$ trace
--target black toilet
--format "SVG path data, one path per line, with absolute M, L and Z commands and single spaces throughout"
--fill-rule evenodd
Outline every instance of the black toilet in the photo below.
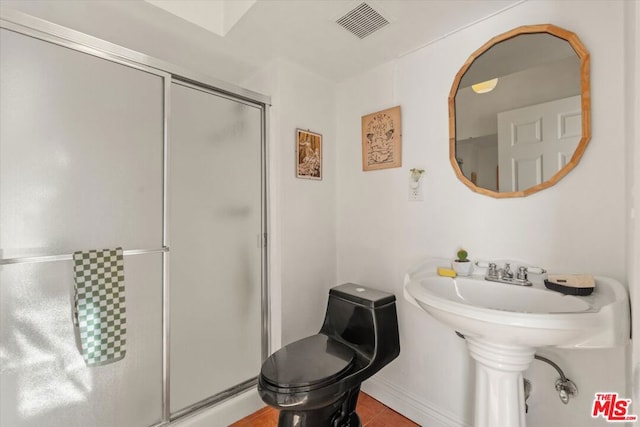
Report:
M 280 411 L 278 427 L 355 427 L 362 426 L 355 410 L 361 383 L 373 375 L 399 355 L 400 350 L 395 295 L 349 283 L 331 288 L 323 326 L 318 334 L 293 342 L 274 353 L 263 363 L 258 382 L 258 392 L 264 402 Z

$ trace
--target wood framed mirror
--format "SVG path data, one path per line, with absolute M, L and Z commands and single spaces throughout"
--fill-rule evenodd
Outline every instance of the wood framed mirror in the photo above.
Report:
M 455 77 L 449 97 L 450 160 L 456 174 L 463 183 L 476 192 L 497 198 L 524 197 L 554 185 L 577 165 L 590 140 L 590 59 L 588 51 L 574 33 L 550 24 L 519 27 L 491 39 L 469 57 Z

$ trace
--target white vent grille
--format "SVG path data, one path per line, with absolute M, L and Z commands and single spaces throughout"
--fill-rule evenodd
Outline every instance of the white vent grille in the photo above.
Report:
M 337 23 L 361 39 L 362 39 L 390 23 L 382 15 L 366 3 L 364 2 L 337 20 Z

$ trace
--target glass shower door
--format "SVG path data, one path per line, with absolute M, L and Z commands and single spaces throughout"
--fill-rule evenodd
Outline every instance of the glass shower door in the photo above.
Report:
M 262 341 L 262 313 L 261 309 L 262 261 L 261 235 L 262 231 L 261 180 L 262 110 L 257 106 L 223 96 L 195 86 L 174 82 L 171 86 L 171 98 L 169 130 L 169 185 L 170 297 L 170 407 L 172 415 L 180 414 L 183 410 L 229 390 L 255 377 L 260 370 Z
M 74 278 L 70 253 L 80 250 L 122 247 L 126 250 L 154 250 L 162 247 L 163 217 L 163 117 L 164 77 L 1 28 L 0 43 L 0 425 L 16 427 L 53 426 L 137 427 L 156 424 L 162 421 L 162 254 L 158 252 L 124 256 L 127 327 L 126 357 L 114 363 L 96 367 L 87 367 L 78 348 L 72 318 Z

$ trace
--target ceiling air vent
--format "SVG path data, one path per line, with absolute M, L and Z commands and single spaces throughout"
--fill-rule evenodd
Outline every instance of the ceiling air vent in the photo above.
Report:
M 362 39 L 390 23 L 383 16 L 369 5 L 364 2 L 337 20 L 336 22 L 353 34 Z

